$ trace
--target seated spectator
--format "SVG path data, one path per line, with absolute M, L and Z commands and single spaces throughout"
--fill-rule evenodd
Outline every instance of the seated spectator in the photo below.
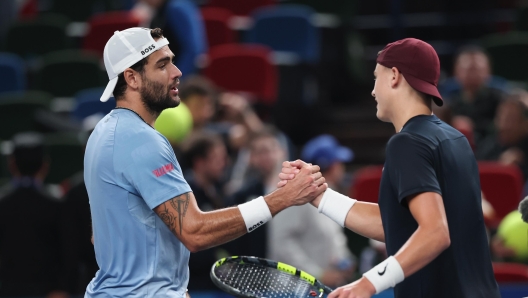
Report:
M 225 171 L 227 158 L 225 145 L 217 135 L 203 131 L 201 132 L 196 132 L 188 138 L 184 144 L 182 144 L 183 160 L 189 163 L 188 170 L 184 172 L 185 178 L 192 190 L 199 208 L 203 211 L 209 211 L 225 207 L 226 205 L 223 190 L 223 179 Z M 191 254 L 189 262 L 190 278 L 188 290 L 216 290 L 217 288 L 212 282 L 209 276 L 209 272 L 213 263 L 220 258 L 227 256 L 227 244 Z
M 248 162 L 248 168 L 243 178 L 242 188 L 233 194 L 231 201 L 235 204 L 242 204 L 273 191 L 279 181 L 278 175 L 280 172 L 282 163 L 285 159 L 285 152 L 277 138 L 277 131 L 270 127 L 268 127 L 253 135 L 250 140 L 248 146 L 248 151 L 249 155 Z M 265 225 L 249 234 L 245 235 L 238 239 L 233 243 L 236 248 L 236 254 L 261 257 L 265 257 L 268 253 L 267 246 L 269 225 Z
M 443 88 L 444 92 L 443 95 L 446 103 L 445 107 L 436 110 L 435 113 L 445 121 L 462 131 L 469 129 L 473 131 L 477 148 L 480 141 L 487 135 L 489 130 L 493 125 L 493 121 L 497 107 L 503 95 L 503 91 L 496 88 L 498 84 L 492 84 L 493 79 L 491 74 L 491 70 L 489 58 L 483 49 L 476 46 L 469 46 L 461 49 L 455 59 L 454 72 L 454 81 L 451 82 L 452 88 Z
M 178 88 L 181 101 L 187 106 L 191 113 L 193 121 L 193 126 L 194 130 L 201 130 L 211 123 L 216 111 L 216 92 L 214 84 L 205 77 L 197 75 L 192 75 L 184 78 Z
M 481 142 L 477 149 L 476 156 L 478 160 L 494 160 L 509 165 L 518 165 L 523 173 L 525 178 L 528 177 L 528 110 L 526 106 L 522 101 L 522 98 L 528 96 L 524 91 L 510 96 L 500 104 L 494 121 L 495 125 L 494 133 Z
M 9 188 L 2 191 L 0 197 L 0 297 L 38 296 L 51 298 L 68 297 L 65 291 L 62 258 L 64 251 L 64 240 L 61 222 L 61 206 L 59 202 L 44 192 L 43 183 L 47 173 L 48 165 L 42 136 L 35 133 L 25 133 L 16 135 L 13 139 L 14 150 L 9 160 L 9 168 L 14 178 Z
M 347 247 L 347 239 L 342 228 L 330 219 L 318 213 L 317 209 L 308 204 L 291 207 L 276 215 L 273 221 L 269 223 L 269 258 L 287 263 L 311 273 L 325 284 L 331 287 L 337 287 L 350 282 L 356 266 L 356 260 Z M 306 144 L 302 152 L 302 159 L 310 163 L 319 165 L 329 187 L 339 189 L 345 173 L 344 163 L 352 160 L 353 155 L 351 150 L 340 145 L 332 136 L 322 135 L 311 140 Z M 274 172 L 274 176 L 278 175 L 280 168 Z

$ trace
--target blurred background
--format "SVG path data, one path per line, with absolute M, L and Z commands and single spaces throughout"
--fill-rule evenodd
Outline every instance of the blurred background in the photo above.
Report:
M 115 0 L 1 0 L 0 11 L 0 297 L 80 297 L 98 268 L 92 248 L 89 203 L 82 176 L 84 145 L 95 124 L 116 105 L 114 99 L 102 104 L 99 99 L 108 80 L 102 60 L 103 47 L 114 31 L 138 26 L 163 29 L 183 76 L 179 89 L 183 105 L 162 112 L 155 126 L 170 141 L 201 209 L 207 211 L 245 202 L 274 190 L 281 161 L 299 158 L 319 165 L 331 187 L 360 200 L 376 202 L 387 140 L 395 133 L 391 124 L 379 122 L 371 94 L 376 55 L 387 43 L 406 37 L 416 37 L 432 44 L 440 58 L 442 70 L 439 88 L 446 104 L 434 113 L 466 135 L 479 161 L 483 206 L 496 277 L 504 297 L 528 296 L 528 224 L 522 222 L 515 208 L 528 189 L 528 2 L 519 0 L 416 1 L 412 0 Z M 214 261 L 226 255 L 255 255 L 289 263 L 312 274 L 333 288 L 353 281 L 386 257 L 384 244 L 371 241 L 338 226 L 308 206 L 287 209 L 267 225 L 231 243 L 191 255 L 189 290 L 193 297 L 230 297 L 216 290 L 208 275 Z M 390 290 L 377 297 L 393 297 Z

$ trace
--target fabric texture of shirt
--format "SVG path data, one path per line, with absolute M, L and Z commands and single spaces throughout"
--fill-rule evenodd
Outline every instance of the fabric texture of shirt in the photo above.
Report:
M 88 140 L 84 163 L 84 176 L 89 197 L 92 218 L 96 257 L 100 269 L 87 288 L 85 297 L 184 297 L 189 278 L 188 269 L 189 251 L 175 236 L 152 209 L 172 198 L 191 191 L 184 179 L 172 148 L 166 138 L 149 126 L 133 112 L 123 109 L 117 109 L 112 111 L 99 122 Z
M 418 228 L 418 224 L 409 210 L 406 197 L 425 192 L 433 192 L 441 195 L 445 209 L 451 242 L 450 246 L 431 262 L 396 286 L 394 290 L 396 298 L 472 298 L 483 297 L 490 298 L 501 297 L 494 277 L 481 206 L 481 197 L 479 176 L 477 164 L 467 139 L 459 132 L 434 116 L 421 115 L 412 118 L 406 123 L 400 133 L 393 136 L 388 142 L 386 160 L 381 181 L 379 202 L 388 254 L 395 255 Z

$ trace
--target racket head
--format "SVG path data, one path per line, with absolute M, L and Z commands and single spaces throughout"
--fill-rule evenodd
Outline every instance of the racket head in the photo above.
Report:
M 231 256 L 233 257 L 222 258 L 213 264 L 210 274 L 212 280 L 215 285 L 225 292 L 238 297 L 255 298 L 280 298 L 284 297 L 297 298 L 309 298 L 324 297 L 333 290 L 326 286 L 309 274 L 290 265 L 262 258 L 243 256 Z

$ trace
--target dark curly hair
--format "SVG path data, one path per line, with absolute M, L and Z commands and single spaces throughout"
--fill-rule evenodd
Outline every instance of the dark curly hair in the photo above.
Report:
M 118 76 L 118 80 L 114 89 L 113 94 L 116 101 L 122 99 L 127 87 L 127 83 L 122 72 Z M 149 56 L 148 56 L 129 67 L 142 75 L 143 75 L 144 71 L 144 66 L 147 64 Z M 156 28 L 150 31 L 152 37 L 156 40 L 164 37 L 162 29 Z

